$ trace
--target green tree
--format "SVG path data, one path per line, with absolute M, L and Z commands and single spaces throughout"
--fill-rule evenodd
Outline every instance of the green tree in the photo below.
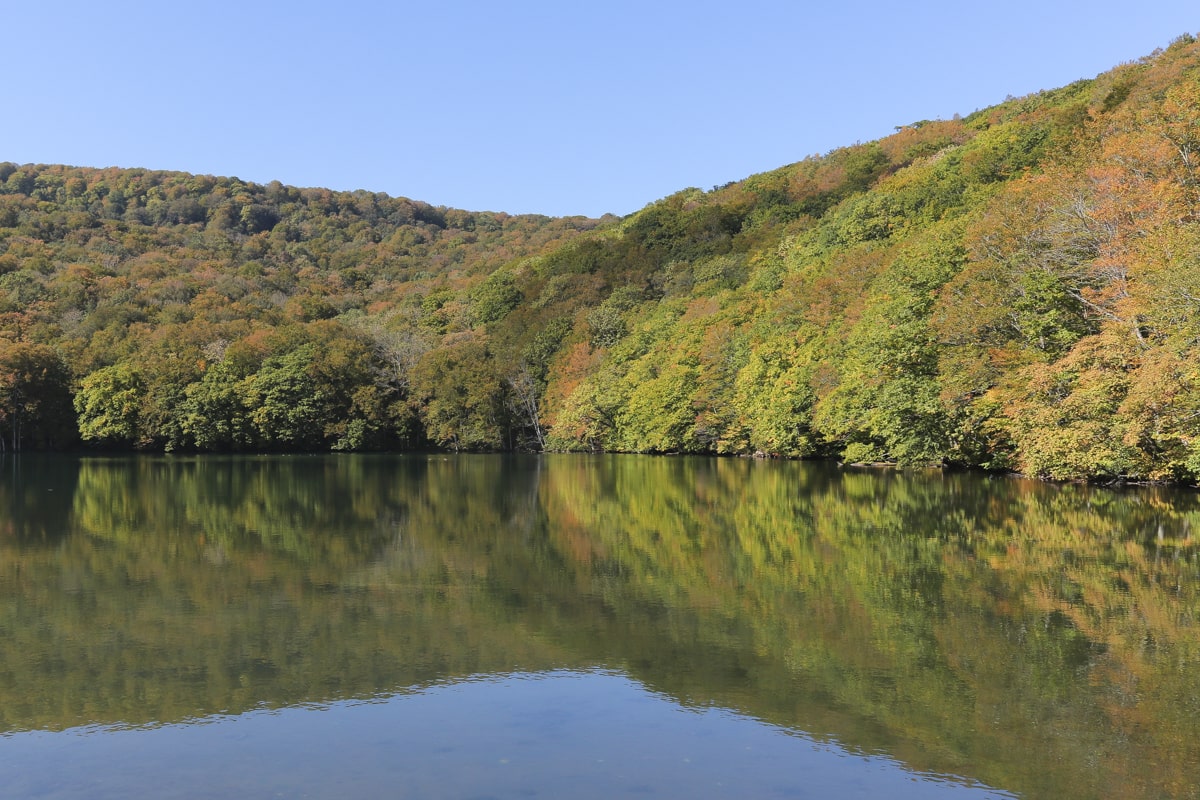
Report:
M 524 299 L 511 274 L 505 272 L 496 272 L 472 291 L 472 309 L 475 320 L 481 324 L 491 324 L 501 319 L 515 308 Z
M 229 361 L 222 361 L 208 368 L 201 379 L 187 387 L 181 417 L 181 426 L 188 444 L 202 450 L 225 451 L 250 449 L 257 445 L 256 430 L 245 403 L 244 374 Z
M 81 438 L 85 441 L 106 445 L 131 447 L 140 441 L 141 406 L 146 393 L 146 388 L 142 373 L 130 365 L 124 363 L 99 369 L 83 379 L 73 401 L 77 412 Z
M 485 343 L 474 338 L 469 338 L 427 353 L 412 370 L 410 401 L 424 427 L 426 436 L 435 444 L 457 451 L 499 449 L 507 444 L 508 423 L 505 406 L 505 395 L 500 372 Z
M 78 435 L 70 391 L 70 375 L 56 351 L 45 345 L 0 340 L 0 447 L 18 451 L 26 448 L 39 449 L 54 449 L 67 447 L 75 441 Z
M 335 388 L 333 384 L 319 379 L 314 370 L 317 349 L 315 344 L 307 344 L 285 354 L 267 359 L 255 374 L 238 383 L 238 396 L 255 434 L 256 445 L 270 449 L 319 450 L 325 442 L 325 430 Z

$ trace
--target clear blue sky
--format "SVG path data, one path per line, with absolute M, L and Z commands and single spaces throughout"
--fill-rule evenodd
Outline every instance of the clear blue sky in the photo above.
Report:
M 0 126 L 0 161 L 169 169 L 339 189 L 367 189 L 466 209 L 568 214 L 628 213 L 686 186 L 710 187 L 799 160 L 803 156 L 890 134 L 896 125 L 974 111 L 1005 99 L 1059 86 L 1145 55 L 1184 33 L 1200 33 L 1200 6 L 1192 2 L 962 2 L 613 1 L 604 3 L 341 0 L 337 2 L 12 0 L 0 8 L 5 109 Z

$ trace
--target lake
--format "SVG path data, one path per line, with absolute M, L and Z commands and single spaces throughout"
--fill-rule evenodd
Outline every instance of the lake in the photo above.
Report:
M 852 469 L 817 463 L 629 456 L 484 456 L 74 457 L 0 457 L 0 792 L 3 798 L 596 798 L 629 797 L 732 798 L 1200 798 L 1200 564 L 1193 528 L 1200 524 L 1200 496 L 1185 490 L 1050 485 L 994 475 Z

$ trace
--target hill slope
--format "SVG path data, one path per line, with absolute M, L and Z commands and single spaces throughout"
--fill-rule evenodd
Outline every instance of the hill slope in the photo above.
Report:
M 7 440 L 43 445 L 69 439 L 68 392 L 84 440 L 108 445 L 188 449 L 325 449 L 435 445 L 459 450 L 519 447 L 833 456 L 852 461 L 967 464 L 1052 477 L 1108 476 L 1194 481 L 1200 470 L 1200 314 L 1200 44 L 1183 36 L 1165 50 L 1090 80 L 1000 104 L 960 120 L 916 122 L 877 142 L 848 147 L 710 191 L 687 189 L 622 220 L 558 220 L 470 214 L 361 193 L 347 195 L 179 175 L 0 166 L 0 355 Z

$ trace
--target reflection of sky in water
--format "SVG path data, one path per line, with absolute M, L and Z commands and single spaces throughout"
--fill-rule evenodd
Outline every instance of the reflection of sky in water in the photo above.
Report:
M 562 672 L 519 674 L 442 685 L 373 702 L 354 702 L 205 719 L 195 724 L 136 730 L 85 728 L 59 733 L 33 732 L 0 737 L 0 783 L 5 798 L 240 798 L 498 798 L 511 797 L 586 798 L 635 797 L 852 798 L 1009 797 L 1013 795 L 914 773 L 887 757 L 858 755 L 721 709 L 685 709 L 618 674 Z

